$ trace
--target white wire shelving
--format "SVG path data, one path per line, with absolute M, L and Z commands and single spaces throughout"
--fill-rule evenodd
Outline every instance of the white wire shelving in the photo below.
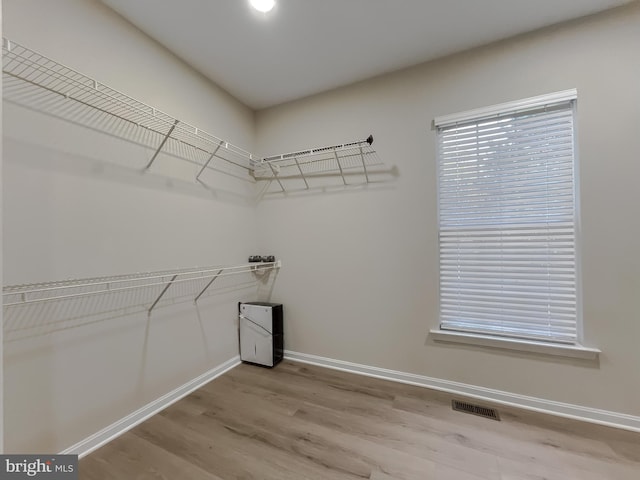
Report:
M 282 267 L 279 261 L 228 266 L 195 267 L 160 271 L 7 286 L 3 287 L 4 335 L 5 342 L 18 341 L 103 322 L 126 318 L 139 318 L 141 314 L 151 321 L 152 313 L 161 308 L 188 303 L 200 305 L 204 298 L 227 298 L 234 302 L 239 298 L 254 297 L 261 286 L 270 285 L 276 278 L 270 274 Z
M 182 159 L 196 166 L 195 180 L 201 182 L 200 178 L 206 169 L 238 175 L 251 182 L 276 183 L 282 192 L 290 190 L 296 181 L 306 189 L 325 186 L 320 178 L 336 177 L 344 187 L 372 183 L 372 169 L 380 169 L 383 164 L 372 145 L 373 137 L 360 141 L 309 149 L 262 158 L 198 128 L 135 99 L 92 78 L 15 42 L 3 38 L 3 99 L 9 102 L 134 143 L 148 149 L 150 153 L 142 170 L 149 171 L 160 154 Z
M 144 170 L 148 170 L 161 152 L 187 161 L 199 166 L 198 179 L 205 169 L 213 168 L 212 161 L 216 159 L 244 172 L 250 180 L 255 162 L 251 153 L 110 87 L 92 78 L 3 37 L 3 96 L 6 100 L 40 112 L 44 112 L 71 122 L 122 138 L 151 149 L 153 153 L 144 166 Z
M 101 277 L 78 279 L 40 283 L 15 285 L 3 287 L 3 304 L 5 308 L 30 304 L 115 293 L 138 289 L 154 287 L 162 287 L 161 292 L 149 307 L 148 312 L 151 312 L 172 285 L 187 282 L 199 281 L 204 282 L 201 289 L 194 293 L 194 302 L 198 301 L 216 279 L 222 277 L 247 273 L 262 275 L 266 272 L 281 268 L 280 260 L 273 262 L 253 263 L 234 266 L 227 266 L 199 267 Z
M 289 153 L 266 157 L 256 164 L 254 168 L 254 177 L 259 181 L 276 181 L 282 192 L 287 192 L 286 181 L 292 179 L 299 179 L 303 181 L 305 189 L 310 189 L 313 177 L 321 177 L 329 175 L 339 176 L 344 186 L 366 184 L 371 182 L 370 169 L 383 165 L 372 145 L 374 136 L 370 135 L 367 139 L 343 144 L 309 149 Z M 360 177 L 356 183 L 352 180 L 354 173 Z

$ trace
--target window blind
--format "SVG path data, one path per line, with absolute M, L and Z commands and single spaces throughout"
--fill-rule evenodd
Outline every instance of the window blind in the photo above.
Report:
M 531 106 L 524 110 L 508 111 L 485 117 L 437 126 L 439 178 L 440 315 L 441 329 L 564 343 L 577 343 L 576 206 L 574 132 L 574 100 L 564 100 L 555 103 Z

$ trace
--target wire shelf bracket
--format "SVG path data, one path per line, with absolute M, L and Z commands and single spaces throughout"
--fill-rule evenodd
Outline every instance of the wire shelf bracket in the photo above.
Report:
M 158 303 L 175 280 L 179 274 L 175 274 L 167 284 L 148 310 L 148 315 L 150 316 L 152 311 L 157 304 Z
M 206 291 L 213 283 L 219 276 L 223 271 L 223 269 L 220 269 L 216 275 L 209 281 L 199 294 L 195 297 L 194 302 L 195 304 L 198 300 Z
M 223 144 L 225 142 L 221 141 L 220 142 L 202 167 L 199 172 L 196 176 L 196 181 L 199 181 L 200 176 L 208 166 L 211 161 L 216 155 L 218 151 Z
M 178 125 L 179 121 L 175 120 L 169 131 L 163 139 L 162 142 L 156 150 L 153 155 L 149 162 L 144 168 L 145 171 L 149 169 L 165 145 L 167 141 L 171 136 L 176 126 Z

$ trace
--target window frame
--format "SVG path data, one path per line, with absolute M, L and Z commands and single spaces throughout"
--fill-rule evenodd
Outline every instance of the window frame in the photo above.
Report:
M 582 304 L 581 234 L 580 213 L 580 186 L 578 141 L 577 90 L 571 89 L 475 109 L 434 118 L 433 125 L 436 135 L 436 153 L 437 206 L 438 256 L 439 260 L 438 279 L 438 329 L 432 329 L 431 333 L 435 340 L 495 347 L 571 356 L 581 358 L 591 358 L 601 353 L 598 349 L 583 347 L 584 337 L 584 326 Z M 481 333 L 463 332 L 441 328 L 441 265 L 440 248 L 441 207 L 440 203 L 441 189 L 440 180 L 441 160 L 438 148 L 441 128 L 461 123 L 485 120 L 499 115 L 518 114 L 548 105 L 571 102 L 573 126 L 572 138 L 573 146 L 573 209 L 575 288 L 576 300 L 575 305 L 576 315 L 575 319 L 576 335 L 574 343 L 561 343 L 556 341 L 527 338 L 519 338 Z

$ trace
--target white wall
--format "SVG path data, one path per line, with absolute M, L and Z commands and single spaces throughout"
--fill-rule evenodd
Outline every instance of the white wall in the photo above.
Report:
M 640 290 L 639 217 L 633 211 L 640 202 L 637 180 L 640 176 L 640 88 L 640 27 L 639 4 L 544 30 L 257 113 L 257 150 L 265 155 L 362 138 L 372 132 L 380 157 L 400 170 L 397 182 L 336 193 L 318 192 L 285 198 L 272 195 L 257 208 L 265 247 L 283 258 L 286 268 L 280 273 L 274 294 L 287 306 L 286 349 L 408 372 L 557 401 L 640 416 L 640 318 L 636 299 Z M 428 330 L 438 326 L 438 245 L 436 195 L 435 133 L 431 128 L 432 118 L 441 115 L 577 87 L 583 246 L 583 291 L 585 344 L 603 349 L 599 362 L 585 362 L 471 347 L 435 344 L 428 337 Z
M 4 35 L 246 149 L 267 154 L 374 136 L 380 157 L 400 171 L 396 181 L 360 188 L 265 199 L 256 211 L 250 200 L 251 184 L 206 173 L 211 190 L 192 183 L 192 167 L 160 159 L 148 174 L 139 174 L 150 152 L 10 105 L 5 106 L 3 158 L 4 284 L 11 284 L 198 265 L 238 263 L 251 253 L 272 253 L 285 260 L 272 296 L 285 304 L 287 349 L 551 399 L 639 415 L 640 401 L 640 326 L 635 301 L 640 275 L 640 258 L 636 250 L 640 226 L 631 209 L 640 202 L 635 180 L 640 173 L 639 98 L 640 65 L 637 59 L 640 13 L 637 5 L 462 54 L 269 110 L 254 113 L 211 84 L 95 0 L 3 0 Z M 597 364 L 466 347 L 435 345 L 426 332 L 437 325 L 437 282 L 438 274 L 434 140 L 430 124 L 435 116 L 573 87 L 578 87 L 584 250 L 584 302 L 586 343 L 604 350 Z M 124 311 L 117 296 L 97 305 L 89 301 L 8 312 L 9 330 L 23 322 L 36 326 L 35 337 L 5 342 L 5 447 L 8 452 L 59 451 L 236 354 L 235 302 L 253 294 L 253 288 L 231 283 L 226 290 L 214 291 L 195 308 L 190 301 L 159 309 L 148 319 L 143 309 L 145 298 L 138 298 L 136 307 Z M 62 316 L 65 328 L 51 327 Z M 254 239 L 256 214 L 260 241 Z M 264 296 L 271 292 L 270 285 L 261 285 Z M 89 315 L 99 307 L 100 316 Z
M 152 152 L 112 138 L 7 103 L 4 117 L 3 240 L 5 285 L 184 267 L 243 263 L 255 250 L 253 184 L 213 172 L 204 173 L 208 189 L 192 181 L 198 167 L 163 157 L 144 175 L 140 173 Z M 144 311 L 154 292 L 143 292 L 136 298 L 120 296 L 6 310 L 7 334 L 4 351 L 5 370 L 5 447 L 8 452 L 58 452 L 237 354 L 237 301 L 255 295 L 255 289 L 244 284 L 224 282 L 196 306 L 190 301 L 156 310 L 149 319 Z M 4 0 L 4 36 L 93 77 L 99 81 L 251 151 L 254 137 L 253 112 L 219 89 L 96 0 Z M 31 325 L 33 336 L 15 335 L 17 328 Z

